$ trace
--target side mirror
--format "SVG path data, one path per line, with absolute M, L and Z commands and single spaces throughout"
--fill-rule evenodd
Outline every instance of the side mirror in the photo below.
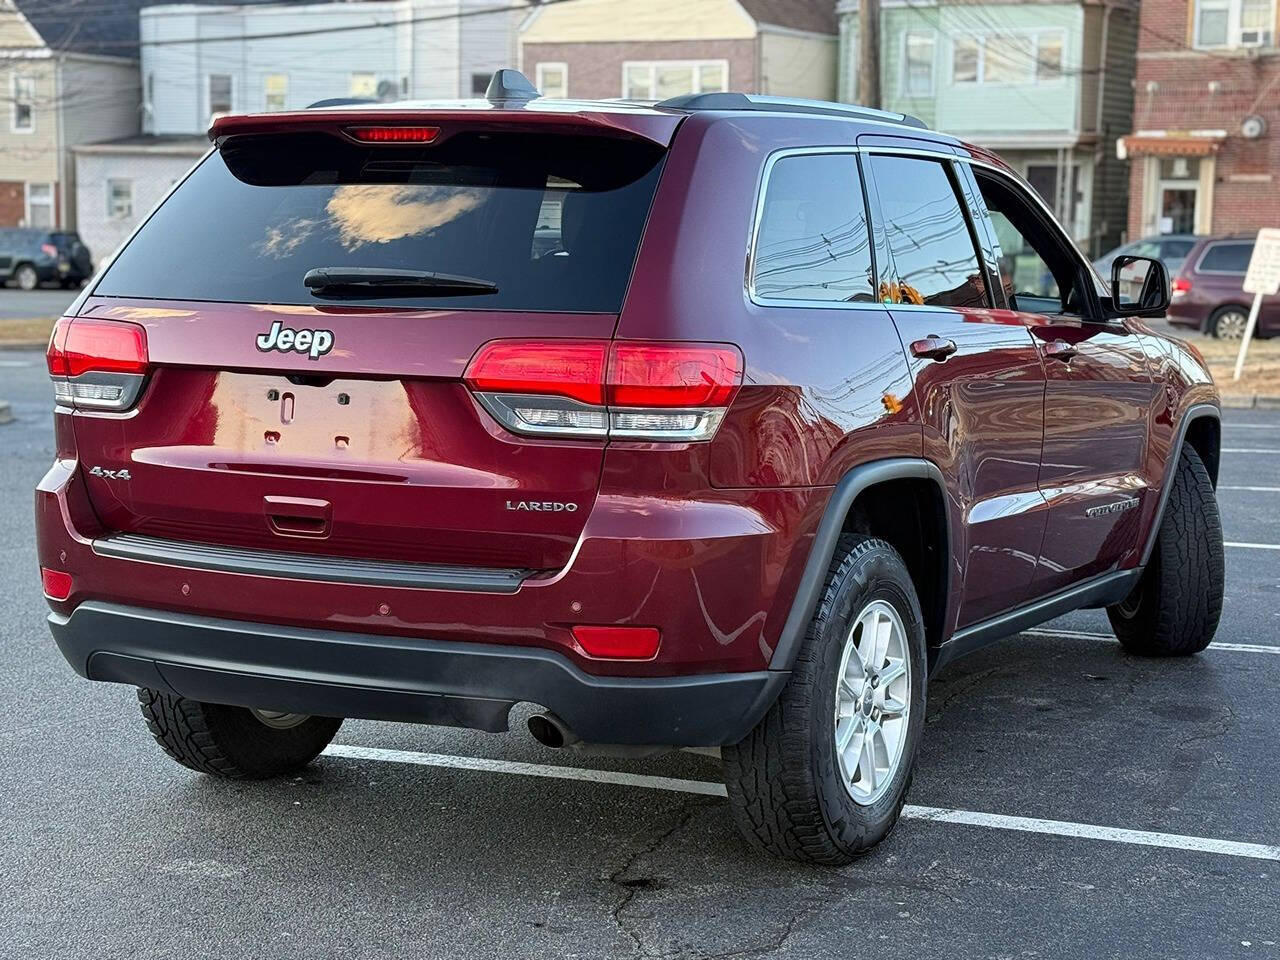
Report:
M 1170 288 L 1168 274 L 1162 262 L 1153 258 L 1128 255 L 1121 255 L 1114 260 L 1111 267 L 1111 289 L 1113 313 L 1117 316 L 1161 317 L 1165 314 L 1170 303 Z

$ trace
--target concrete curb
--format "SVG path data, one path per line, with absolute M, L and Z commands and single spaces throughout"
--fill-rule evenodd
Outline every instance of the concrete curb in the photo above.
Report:
M 1280 396 L 1261 394 L 1229 394 L 1221 397 L 1221 406 L 1225 408 L 1254 409 L 1275 410 L 1280 408 Z
M 0 425 L 2 425 L 13 421 L 14 419 L 9 403 L 0 400 Z

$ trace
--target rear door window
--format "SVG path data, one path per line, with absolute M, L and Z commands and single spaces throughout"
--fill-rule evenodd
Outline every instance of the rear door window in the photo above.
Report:
M 1253 250 L 1253 243 L 1218 243 L 1209 246 L 1199 261 L 1198 271 L 1208 273 L 1246 274 Z
M 287 304 L 324 303 L 329 295 L 303 286 L 304 274 L 316 268 L 428 271 L 486 281 L 498 290 L 465 295 L 396 291 L 361 296 L 344 289 L 342 302 L 454 309 L 616 313 L 620 309 L 661 169 L 663 150 L 652 144 L 589 136 L 457 133 L 438 145 L 409 147 L 354 144 L 327 134 L 235 137 L 201 164 L 161 207 L 110 266 L 94 293 L 116 297 Z
M 870 160 L 898 287 L 889 293 L 894 302 L 953 307 L 991 307 L 971 229 L 949 172 L 939 161 L 875 154 Z
M 864 195 L 856 155 L 850 154 L 785 156 L 774 163 L 769 171 L 756 241 L 752 279 L 755 296 L 762 300 L 792 301 L 867 302 L 874 300 L 873 266 Z

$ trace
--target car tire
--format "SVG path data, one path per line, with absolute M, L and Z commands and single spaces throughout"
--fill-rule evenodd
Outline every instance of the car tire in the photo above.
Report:
M 1224 595 L 1225 561 L 1220 517 L 1213 485 L 1199 455 L 1191 445 L 1184 444 L 1172 479 L 1173 485 L 1160 525 L 1152 555 L 1139 582 L 1125 600 L 1106 609 L 1116 637 L 1128 652 L 1143 656 L 1160 657 L 1189 655 L 1202 651 L 1211 643 L 1220 618 Z
M 1211 315 L 1207 324 L 1207 332 L 1217 339 L 1230 340 L 1237 340 L 1242 339 L 1248 316 L 1248 310 L 1235 304 L 1219 308 Z
M 789 681 L 767 714 L 740 743 L 722 749 L 727 792 L 734 821 L 749 844 L 759 852 L 808 863 L 843 866 L 888 837 L 903 808 L 924 723 L 927 659 L 921 609 L 909 572 L 896 550 L 884 540 L 850 534 L 841 537 L 816 610 L 796 658 Z M 861 641 L 883 630 L 867 629 L 867 624 L 888 624 L 888 649 L 900 656 L 863 658 Z M 863 774 L 865 754 L 855 746 L 869 737 L 886 767 L 880 779 Z M 899 669 L 905 672 L 877 685 L 871 679 Z M 852 703 L 864 703 L 870 696 L 869 714 L 850 709 Z M 890 718 L 895 705 L 903 707 L 897 718 Z M 845 751 L 839 749 L 837 738 L 847 739 Z M 895 644 L 892 631 L 901 632 Z
M 140 687 L 138 696 L 141 712 L 154 739 L 171 758 L 193 770 L 227 779 L 242 780 L 264 779 L 296 771 L 311 762 L 330 742 L 342 723 L 341 719 L 251 710 L 246 708 L 201 702 Z
M 31 291 L 36 289 L 39 285 L 39 275 L 35 268 L 29 264 L 21 264 L 14 270 L 13 277 L 18 287 L 25 291 Z

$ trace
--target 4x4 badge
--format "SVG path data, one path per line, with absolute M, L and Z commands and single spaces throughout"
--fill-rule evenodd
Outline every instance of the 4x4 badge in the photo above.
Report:
M 275 321 L 268 332 L 258 335 L 256 342 L 257 350 L 264 352 L 295 352 L 307 354 L 310 360 L 315 360 L 331 351 L 334 343 L 333 331 L 320 329 L 295 329 L 284 327 L 280 321 Z
M 115 470 L 104 469 L 99 466 L 94 466 L 88 471 L 91 475 L 108 479 L 128 481 L 132 479 L 128 468 Z

